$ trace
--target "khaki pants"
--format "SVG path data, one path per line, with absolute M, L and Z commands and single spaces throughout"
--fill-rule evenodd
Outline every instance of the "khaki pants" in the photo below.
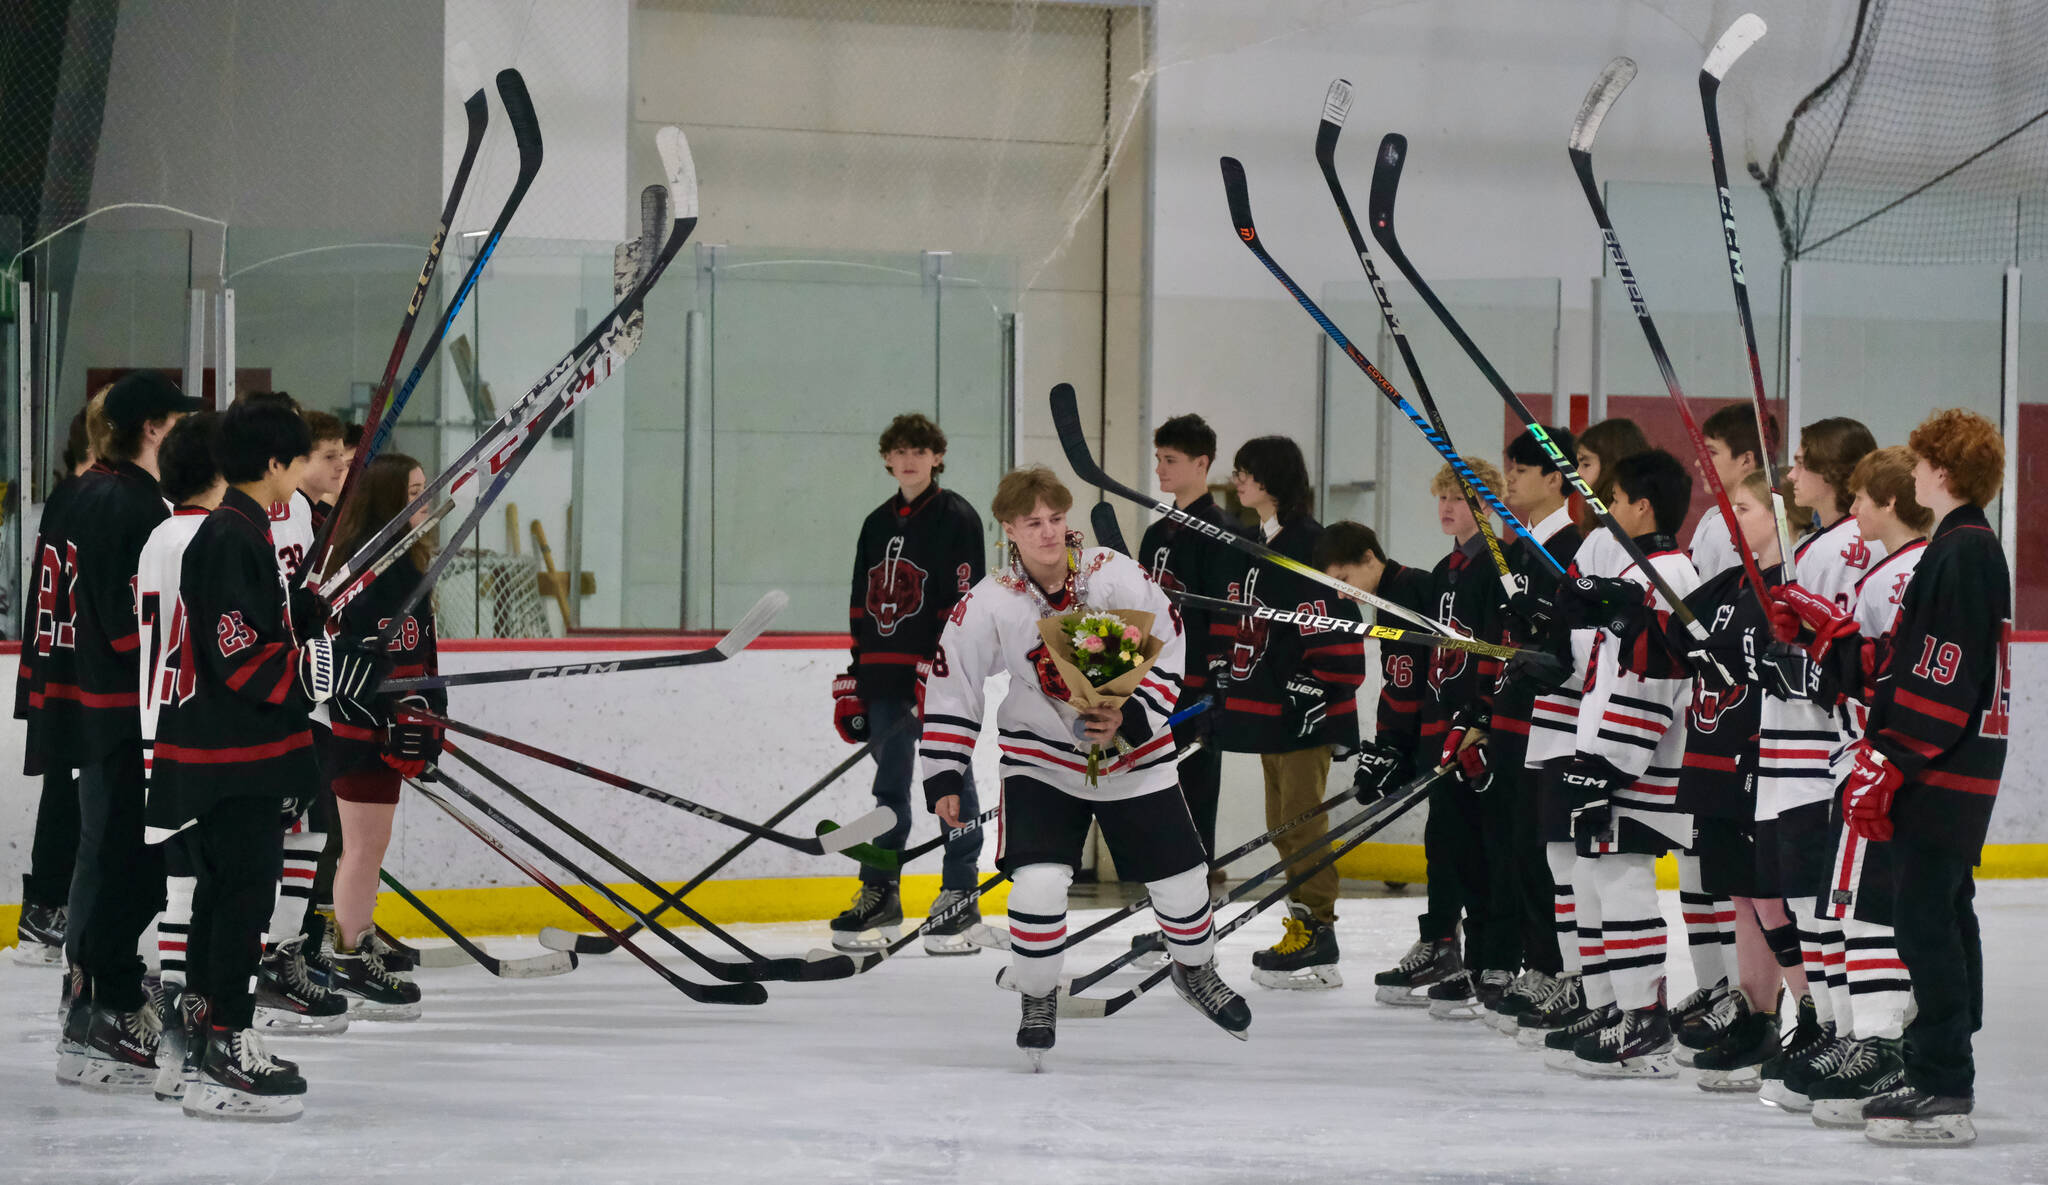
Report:
M 1324 745 L 1294 751 L 1259 755 L 1265 782 L 1265 811 L 1268 828 L 1276 827 L 1318 805 L 1323 800 L 1332 763 L 1330 746 Z M 1306 906 L 1319 921 L 1334 922 L 1340 875 L 1333 863 L 1291 893 L 1291 900 Z M 1315 844 L 1327 833 L 1327 814 L 1297 826 L 1272 841 L 1283 859 Z M 1290 879 L 1321 856 L 1319 852 L 1284 871 Z

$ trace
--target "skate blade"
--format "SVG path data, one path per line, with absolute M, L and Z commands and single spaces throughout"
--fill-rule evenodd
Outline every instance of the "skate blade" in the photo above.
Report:
M 1782 1080 L 1770 1079 L 1762 1082 L 1759 1093 L 1759 1103 L 1791 1113 L 1804 1114 L 1811 1111 L 1812 1103 L 1806 1096 L 1790 1090 Z
M 78 1083 L 89 1092 L 104 1094 L 127 1094 L 153 1090 L 157 1074 L 157 1067 L 143 1067 L 100 1059 L 90 1059 Z
M 1456 1022 L 1466 1022 L 1479 1019 L 1482 1011 L 1475 1001 L 1452 1002 L 1440 1001 L 1430 1001 L 1429 1006 L 1429 1016 L 1434 1020 Z
M 289 1036 L 308 1036 L 333 1035 L 345 1032 L 349 1026 L 350 1016 L 347 1012 L 329 1017 L 316 1017 L 284 1009 L 259 1008 L 255 1012 L 254 1027 L 272 1035 Z
M 188 1089 L 182 1107 L 183 1113 L 190 1118 L 220 1121 L 271 1123 L 284 1123 L 299 1119 L 303 1113 L 303 1104 L 299 1095 L 259 1096 L 233 1090 L 215 1083 L 203 1082 Z
M 62 964 L 63 958 L 62 948 L 37 942 L 21 942 L 16 946 L 12 961 L 18 965 L 35 967 L 40 966 L 54 967 Z
M 61 1086 L 79 1086 L 85 1073 L 87 1064 L 87 1056 L 82 1048 L 72 1046 L 59 1048 L 55 1072 L 55 1079 Z
M 1867 1098 L 1815 1100 L 1810 1117 L 1815 1126 L 1823 1129 L 1844 1130 L 1862 1129 L 1866 1123 L 1862 1116 L 1862 1110 Z
M 1512 1014 L 1493 1012 L 1483 1018 L 1487 1025 L 1501 1035 L 1512 1037 L 1516 1036 L 1519 1030 L 1518 1016 Z
M 1658 1054 L 1646 1057 L 1628 1058 L 1615 1063 L 1591 1062 L 1575 1058 L 1574 1072 L 1584 1079 L 1638 1079 L 1663 1080 L 1676 1078 L 1679 1071 L 1670 1054 Z
M 963 937 L 977 948 L 1008 952 L 1011 948 L 1011 939 L 1006 931 L 997 929 L 984 923 L 977 923 L 963 932 Z
M 1044 1055 L 1046 1051 L 1039 1049 L 1027 1049 L 1023 1051 L 1029 1061 L 1034 1074 L 1042 1072 Z
M 831 939 L 834 949 L 849 954 L 873 952 L 885 949 L 900 937 L 900 926 L 886 926 L 862 932 L 834 931 Z M 870 940 L 863 936 L 871 933 L 879 936 Z
M 351 997 L 347 1019 L 371 1022 L 396 1022 L 400 1023 L 416 1021 L 421 1018 L 422 1008 L 419 1003 L 389 1004 L 370 1003 L 358 997 Z
M 1696 1084 L 1701 1090 L 1711 1093 L 1756 1093 L 1763 1083 L 1755 1067 L 1726 1071 L 1701 1071 Z
M 1575 1051 L 1571 1049 L 1553 1049 L 1546 1046 L 1544 1052 L 1546 1070 L 1564 1073 L 1575 1073 L 1578 1062 Z
M 949 935 L 926 935 L 921 942 L 926 955 L 945 957 L 978 955 L 985 948 L 972 940 L 969 935 L 964 933 Z
M 1253 969 L 1250 977 L 1255 985 L 1274 990 L 1310 991 L 1332 990 L 1343 986 L 1343 977 L 1335 966 L 1316 966 L 1287 971 L 1277 971 L 1257 968 Z M 1164 966 L 1167 960 L 1162 954 L 1156 966 Z
M 1427 1007 L 1432 1003 L 1425 994 L 1414 994 L 1412 989 L 1407 986 L 1378 986 L 1375 996 L 1376 1002 L 1390 1006 L 1414 1008 L 1419 1007 Z
M 1148 951 L 1133 958 L 1128 965 L 1135 970 L 1148 973 L 1167 967 L 1171 961 L 1170 955 L 1163 951 Z M 1255 982 L 1258 973 L 1254 971 Z
M 1687 1068 L 1693 1068 L 1698 1051 L 1680 1044 L 1674 1052 L 1672 1057 L 1678 1065 Z
M 1555 1030 L 1535 1028 L 1523 1028 L 1518 1025 L 1514 1035 L 1518 1048 L 1541 1051 L 1546 1049 L 1545 1041 L 1550 1032 Z
M 1864 1125 L 1864 1135 L 1870 1142 L 1887 1145 L 1931 1148 L 1944 1147 L 1952 1148 L 1967 1146 L 1975 1142 L 1977 1135 L 1970 1115 L 1950 1115 L 1924 1120 L 1886 1119 L 1870 1119 Z

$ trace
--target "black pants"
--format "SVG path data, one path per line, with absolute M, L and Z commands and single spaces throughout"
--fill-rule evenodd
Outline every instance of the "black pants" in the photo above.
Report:
M 77 779 L 70 768 L 48 769 L 42 776 L 42 786 L 33 836 L 30 870 L 23 877 L 23 901 L 26 906 L 62 907 L 67 903 L 74 874 L 80 835 L 80 808 Z
M 1971 1098 L 1974 1085 L 1972 1035 L 1982 1026 L 1983 1004 L 1982 952 L 1978 920 L 1974 911 L 1973 862 L 1967 857 L 1921 845 L 1902 832 L 1891 845 L 1895 887 L 1893 914 L 1897 949 L 1910 974 L 1917 1015 L 1904 1031 L 1907 1084 L 1933 1095 Z
M 1183 795 L 1205 852 L 1212 860 L 1216 853 L 1215 832 L 1220 794 L 1221 752 L 1215 747 L 1213 739 L 1179 762 L 1178 773 Z M 1184 747 L 1201 735 L 1201 731 L 1189 732 L 1184 726 L 1176 729 L 1176 743 Z
M 324 836 L 324 844 L 317 863 L 310 902 L 313 907 L 331 906 L 333 902 L 332 887 L 334 872 L 343 849 L 343 837 L 338 812 L 329 777 L 331 733 L 316 724 L 313 729 L 314 745 L 320 769 L 320 786 L 310 811 L 310 825 Z M 310 937 L 312 911 L 309 907 L 305 931 Z
M 1512 912 L 1505 919 L 1497 912 L 1495 890 L 1496 869 L 1504 867 L 1489 859 L 1489 834 L 1505 832 L 1506 799 L 1491 789 L 1477 794 L 1461 779 L 1455 776 L 1438 779 L 1429 791 L 1429 817 L 1425 824 L 1424 843 L 1428 872 L 1428 907 L 1420 922 L 1421 936 L 1432 940 L 1452 935 L 1463 913 L 1465 929 L 1464 960 L 1475 972 L 1494 969 L 1513 971 L 1518 968 L 1518 930 Z
M 1554 881 L 1549 867 L 1540 818 L 1539 771 L 1522 764 L 1526 757 L 1526 739 L 1517 737 L 1512 761 L 1498 753 L 1495 757 L 1496 790 L 1506 798 L 1511 819 L 1506 857 L 1517 885 L 1513 917 L 1519 931 L 1521 956 L 1526 966 L 1556 977 L 1563 969 L 1555 937 Z
M 137 950 L 139 939 L 166 901 L 162 848 L 143 843 L 145 783 L 140 740 L 121 743 L 95 764 L 80 771 L 79 782 L 79 844 L 69 897 L 67 957 L 91 975 L 94 1002 L 118 1011 L 131 1011 L 142 1006 L 144 964 Z
M 197 880 L 188 953 L 188 985 L 213 1004 L 213 1024 L 233 1031 L 251 1026 L 255 1003 L 251 985 L 260 960 L 263 938 L 274 905 L 282 862 L 282 830 L 278 797 L 235 796 L 222 799 L 198 818 L 185 835 Z

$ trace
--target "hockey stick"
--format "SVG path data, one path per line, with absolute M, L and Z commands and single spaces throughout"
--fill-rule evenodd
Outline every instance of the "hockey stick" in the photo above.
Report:
M 1573 458 L 1567 456 L 1420 276 L 1399 245 L 1394 228 L 1395 197 L 1406 156 L 1406 139 L 1396 132 L 1382 138 L 1369 195 L 1369 218 L 1374 238 L 1419 295 L 1549 457 L 1552 465 L 1584 500 L 1680 622 L 1697 642 L 1706 641 L 1706 631 L 1687 605 L 1580 474 Z
M 1408 786 L 1403 797 L 1384 799 L 1373 808 L 1387 807 L 1376 815 L 1371 809 L 1335 829 L 1325 840 L 1333 840 L 1353 827 L 1359 832 L 1327 852 L 1236 917 L 1216 927 L 1215 938 L 1218 942 L 1259 914 L 1268 909 L 1362 843 L 1374 836 L 1425 797 L 1427 786 L 1445 771 L 1439 771 Z M 1063 991 L 1058 995 L 1058 1012 L 1060 1016 L 1091 1019 L 1114 1015 L 1165 980 L 1173 969 L 1171 961 L 1137 985 L 1111 998 L 1076 997 Z M 1143 951 L 1131 950 L 1119 956 L 1099 972 L 1097 976 L 1137 958 Z M 1228 900 L 1235 900 L 1257 882 L 1248 881 L 1234 889 Z M 1075 980 L 1076 991 L 1083 981 Z
M 556 952 L 509 960 L 498 959 L 461 933 L 387 871 L 380 869 L 379 876 L 381 881 L 454 942 L 457 947 L 488 972 L 496 977 L 514 979 L 544 978 L 562 974 L 574 969 L 578 964 L 574 953 Z M 421 966 L 443 965 L 438 957 L 428 958 L 432 948 L 424 950 L 410 947 L 387 938 L 394 947 L 413 955 Z
M 1055 385 L 1050 392 L 1051 414 L 1063 452 L 1079 480 L 1156 511 L 1205 536 L 1417 624 L 1432 632 L 1471 642 L 1469 638 L 1447 626 L 1335 578 L 1253 540 L 1188 513 L 1170 503 L 1158 501 L 1110 477 L 1090 455 L 1073 386 L 1064 382 Z
M 432 724 L 584 776 L 591 779 L 688 812 L 708 820 L 811 855 L 840 852 L 853 845 L 874 839 L 895 824 L 894 812 L 879 807 L 826 837 L 801 837 L 743 820 L 612 772 L 419 708 L 401 704 L 397 709 L 399 719 Z
M 1604 114 L 1637 72 L 1633 61 L 1620 57 L 1609 64 L 1585 102 L 1570 138 L 1569 155 L 1603 238 L 1607 252 L 1623 282 L 1640 327 L 1695 451 L 1695 464 L 1714 497 L 1766 621 L 1770 615 L 1768 588 L 1745 538 L 1700 427 L 1693 414 L 1613 226 L 1592 169 L 1591 148 Z M 1728 211 L 1725 183 L 1722 189 L 1723 212 Z
M 978 831 L 999 813 L 1000 807 L 990 807 L 957 828 L 942 827 L 939 834 L 910 848 L 899 850 L 884 849 L 871 844 L 855 845 L 841 853 L 869 867 L 890 871 L 900 871 L 902 866 L 937 849 L 954 839 Z M 838 829 L 838 823 L 824 818 L 817 825 L 818 834 L 822 834 Z
M 857 973 L 864 973 L 883 963 L 920 938 L 929 930 L 978 903 L 982 896 L 1010 878 L 1008 872 L 998 872 L 982 882 L 946 909 L 928 916 L 925 921 L 878 951 L 868 952 L 853 956 L 857 964 Z M 828 952 L 813 951 L 813 958 Z
M 1113 508 L 1107 501 L 1098 501 L 1091 510 L 1090 521 L 1098 543 L 1128 557 L 1132 554 L 1123 537 Z
M 381 925 L 375 925 L 374 929 L 379 940 L 391 949 L 413 960 L 417 967 L 440 969 L 470 965 L 476 961 L 459 946 L 449 946 L 415 947 L 395 937 Z
M 1505 660 L 1518 658 L 1535 666 L 1558 663 L 1557 657 L 1544 652 L 1491 643 L 1470 642 L 1349 619 L 1292 610 L 1282 610 L 1169 589 L 1166 596 L 1178 603 L 1193 608 L 1316 629 L 1342 631 L 1382 641 L 1454 649 Z
M 382 399 L 374 398 L 367 412 L 364 435 L 359 442 L 327 526 L 330 531 L 360 487 L 359 475 L 393 435 L 404 409 L 438 347 L 463 307 L 535 178 L 543 159 L 539 124 L 522 77 L 516 69 L 507 68 L 496 75 L 496 84 L 519 151 L 519 163 L 514 185 L 451 300 L 404 382 L 394 394 L 387 384 Z M 313 553 L 321 557 L 319 568 L 326 567 L 326 540 L 318 540 Z
M 380 419 L 432 282 L 488 124 L 488 106 L 483 89 L 477 89 L 464 103 L 468 124 L 466 144 L 437 225 L 383 373 L 373 392 L 368 414 Z M 322 557 L 337 518 L 330 514 L 309 553 L 310 557 Z M 307 576 L 324 566 L 317 562 L 306 565 Z M 356 464 L 351 458 L 351 477 Z M 341 507 L 337 496 L 336 509 Z
M 874 737 L 804 790 L 765 821 L 763 827 L 773 827 L 793 813 L 868 756 L 875 746 L 917 720 L 916 715 L 906 715 L 880 736 Z M 542 944 L 556 950 L 573 950 L 580 954 L 606 954 L 617 948 L 615 942 L 603 936 L 584 935 L 548 926 L 538 935 Z M 759 836 L 750 833 L 686 882 L 673 896 L 681 898 L 702 885 L 754 843 Z M 623 932 L 630 938 L 643 927 L 636 921 Z M 668 908 L 666 904 L 656 908 L 648 917 L 658 917 Z M 858 844 L 847 850 L 851 853 L 870 845 Z M 861 856 L 855 856 L 864 863 L 870 862 Z
M 514 865 L 537 884 L 606 933 L 619 937 L 618 932 L 553 879 L 516 853 L 424 783 L 408 778 L 408 784 L 438 806 L 459 824 Z M 700 1002 L 751 1005 L 766 1002 L 767 992 L 759 983 L 698 984 L 683 978 L 629 940 L 621 939 L 621 944 L 665 980 L 692 999 Z
M 658 280 L 695 228 L 698 196 L 694 165 L 686 140 L 678 129 L 664 126 L 655 137 L 669 179 L 669 209 L 674 221 L 667 241 L 634 291 L 626 296 L 567 353 L 449 465 L 407 507 L 370 537 L 349 560 L 348 570 L 358 570 L 368 556 L 378 554 L 401 529 L 399 524 L 445 490 L 450 492 L 488 466 L 494 474 L 505 458 L 518 450 L 543 411 L 557 402 L 571 407 L 610 375 L 630 348 L 632 318 L 641 311 L 647 291 Z
M 1353 90 L 1348 80 L 1338 79 L 1330 85 L 1314 151 L 1349 239 L 1373 291 L 1385 325 L 1392 337 L 1426 414 L 1448 456 L 1456 455 L 1447 426 L 1422 374 L 1419 365 L 1370 256 L 1335 167 L 1335 149 L 1347 117 Z M 1460 488 L 1510 601 L 1522 591 L 1483 509 L 1476 487 L 1465 477 L 1470 465 L 1453 465 Z M 1542 551 L 1541 544 L 1525 531 L 1524 535 Z M 1397 409 L 1404 402 L 1395 396 Z M 1250 225 L 1248 210 L 1244 225 Z
M 1762 454 L 1759 458 L 1772 492 L 1773 507 L 1782 555 L 1789 566 L 1795 551 L 1781 478 L 1775 459 L 1780 445 L 1768 405 L 1745 275 L 1742 264 L 1718 114 L 1718 89 L 1729 68 L 1768 31 L 1764 21 L 1752 12 L 1737 18 L 1716 42 L 1702 66 L 1698 82 L 1734 297 L 1748 357 L 1754 407 Z M 1606 108 L 1602 106 L 1586 129 L 1586 148 L 1589 153 L 1591 139 Z M 1635 72 L 1632 61 L 1612 93 L 1617 96 Z M 1595 89 L 1604 89 L 1617 66 L 1612 62 Z M 1738 532 L 1733 542 L 1748 557 L 1747 545 Z M 1588 110 L 1582 107 L 1579 124 L 1587 123 Z
M 794 981 L 845 978 L 855 973 L 852 960 L 842 956 L 835 959 L 770 958 L 760 954 L 667 891 L 632 865 L 462 750 L 450 745 L 447 750 L 501 791 L 619 871 L 665 906 L 677 908 L 691 921 L 746 957 L 741 963 L 715 959 L 702 954 L 615 891 L 471 791 L 444 775 L 440 779 L 515 837 L 574 876 L 705 971 L 727 982 Z
M 773 589 L 762 597 L 741 621 L 709 648 L 683 653 L 632 659 L 413 677 L 387 680 L 376 689 L 382 693 L 401 693 L 428 689 L 683 667 L 726 661 L 750 645 L 788 604 L 787 594 Z

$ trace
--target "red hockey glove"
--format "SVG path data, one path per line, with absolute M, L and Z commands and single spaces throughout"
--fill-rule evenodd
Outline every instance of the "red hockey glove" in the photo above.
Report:
M 1475 792 L 1483 792 L 1490 786 L 1491 772 L 1486 741 L 1486 721 L 1479 717 L 1469 718 L 1462 712 L 1452 723 L 1440 752 L 1438 767 L 1448 766 Z M 1464 743 L 1469 733 L 1475 738 L 1471 744 Z
M 846 744 L 859 744 L 867 741 L 869 733 L 867 706 L 859 694 L 857 678 L 849 671 L 836 677 L 832 685 L 834 700 L 834 726 Z
M 1846 826 L 1854 833 L 1871 842 L 1887 842 L 1893 838 L 1894 828 L 1889 816 L 1896 792 L 1904 779 L 1896 768 L 1866 740 L 1855 745 L 1855 764 L 1844 786 L 1844 809 Z
M 1786 643 L 1797 642 L 1803 628 L 1813 630 L 1814 637 L 1807 647 L 1808 653 L 1818 661 L 1836 639 L 1859 632 L 1854 619 L 1836 604 L 1805 589 L 1795 582 L 1783 585 L 1773 590 L 1769 610 L 1774 636 Z

